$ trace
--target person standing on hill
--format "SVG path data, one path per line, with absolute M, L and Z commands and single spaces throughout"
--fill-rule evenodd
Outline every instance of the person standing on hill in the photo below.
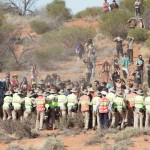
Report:
M 109 2 L 108 4 L 107 0 L 104 0 L 103 6 L 103 10 L 106 14 L 109 10 Z
M 128 70 L 130 63 L 129 56 L 128 58 L 127 53 L 124 53 L 124 56 L 121 58 L 121 62 L 123 74 L 124 78 L 127 79 L 127 77 L 129 74 Z
M 77 62 L 82 59 L 82 55 L 84 54 L 84 48 L 81 42 L 79 42 L 76 47 L 77 61 Z
M 141 54 L 140 56 L 139 54 L 136 64 L 139 68 L 139 70 L 141 74 L 141 79 L 143 83 L 144 70 L 144 61 Z
M 90 50 L 91 51 L 95 52 L 94 46 L 94 43 L 92 39 L 93 38 L 89 38 L 87 42 L 86 42 L 84 46 L 87 53 L 88 58 L 90 54 Z
M 116 41 L 116 47 L 118 58 L 119 58 L 120 53 L 122 57 L 123 55 L 123 49 L 122 45 L 123 39 L 118 35 L 114 40 L 115 43 Z
M 127 43 L 127 53 L 131 63 L 133 63 L 133 46 L 134 38 L 133 37 L 129 37 L 128 35 L 127 40 L 128 40 Z
M 118 9 L 119 7 L 115 0 L 113 0 L 111 6 L 110 4 L 111 11 L 115 9 Z
M 135 16 L 140 16 L 141 12 L 140 8 L 141 10 L 141 4 L 140 0 L 136 0 L 134 4 L 135 10 Z
M 86 57 L 88 58 L 83 60 L 83 61 L 86 65 L 86 82 L 89 83 L 90 81 L 92 72 L 93 66 L 92 62 L 91 62 L 89 57 Z

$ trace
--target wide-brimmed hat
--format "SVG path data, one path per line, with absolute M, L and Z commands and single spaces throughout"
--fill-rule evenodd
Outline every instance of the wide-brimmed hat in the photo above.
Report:
M 51 89 L 50 92 L 52 94 L 56 94 L 58 92 L 54 89 Z
M 61 90 L 58 92 L 60 95 L 64 95 L 65 93 L 65 91 L 63 90 Z
M 139 95 L 143 95 L 143 93 L 144 95 L 143 90 L 138 90 L 137 93 Z
M 133 88 L 130 89 L 131 92 L 136 93 L 137 91 L 137 89 L 133 87 Z
M 17 94 L 20 95 L 22 95 L 22 92 L 19 90 Z
M 88 95 L 89 93 L 90 92 L 86 89 L 83 90 L 85 91 L 82 91 L 83 94 Z
M 107 95 L 107 92 L 105 91 L 101 91 L 102 96 L 103 95 Z
M 5 96 L 9 96 L 13 93 L 11 91 L 7 91 L 5 94 Z
M 148 96 L 150 96 L 150 89 L 147 93 Z
M 45 83 L 43 81 L 39 81 L 38 83 L 39 85 L 43 85 Z
M 43 93 L 44 92 L 40 91 L 36 94 L 39 96 L 43 96 Z
M 19 77 L 17 76 L 19 75 L 15 74 L 11 77 L 15 78 L 13 77 Z
M 75 88 L 73 88 L 70 92 L 75 93 L 79 91 Z
M 122 92 L 119 92 L 118 91 L 117 96 L 122 97 L 123 96 Z
M 27 97 L 32 97 L 33 95 L 32 91 L 31 93 L 30 91 L 28 94 L 27 92 Z
M 113 88 L 110 88 L 109 92 L 110 90 L 110 92 L 115 93 L 117 91 Z
M 90 92 L 95 92 L 95 89 L 94 91 L 93 87 L 92 87 L 87 90 Z
M 99 91 L 95 91 L 94 94 L 94 95 L 98 97 L 102 95 L 101 94 Z

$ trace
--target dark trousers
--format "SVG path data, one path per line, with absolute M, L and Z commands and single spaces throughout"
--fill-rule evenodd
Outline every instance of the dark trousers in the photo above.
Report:
M 105 128 L 109 128 L 109 120 L 108 113 L 99 113 L 100 129 L 101 127 L 101 129 Z
M 133 49 L 128 49 L 127 52 L 130 62 L 133 63 Z
M 86 82 L 89 83 L 90 83 L 91 75 L 91 73 L 86 73 Z
M 122 70 L 124 79 L 127 79 L 127 74 L 125 70 Z
M 116 48 L 118 57 L 119 59 L 120 53 L 123 58 L 123 51 L 122 47 L 118 47 Z
M 150 78 L 148 78 L 148 85 L 150 89 Z

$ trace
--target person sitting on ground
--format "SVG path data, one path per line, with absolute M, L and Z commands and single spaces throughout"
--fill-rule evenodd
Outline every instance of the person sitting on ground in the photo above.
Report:
M 111 11 L 115 9 L 118 9 L 119 7 L 117 3 L 116 4 L 116 0 L 113 0 L 111 6 L 110 4 Z

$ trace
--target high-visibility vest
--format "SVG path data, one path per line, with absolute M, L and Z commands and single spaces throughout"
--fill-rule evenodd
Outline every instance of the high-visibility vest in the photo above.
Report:
M 25 97 L 25 108 L 29 110 L 32 108 L 32 99 L 28 97 Z
M 61 110 L 66 110 L 67 97 L 64 95 L 58 95 L 58 106 L 59 106 Z
M 92 104 L 93 110 L 94 111 L 96 111 L 97 107 L 96 109 L 97 102 L 101 101 L 100 100 L 100 97 L 93 97 L 91 104 Z
M 37 111 L 41 111 L 40 112 L 45 110 L 45 97 L 41 96 L 40 96 L 38 97 L 37 97 L 35 101 L 36 105 L 36 107 Z
M 9 107 L 12 102 L 12 97 L 10 96 L 6 96 L 4 99 L 3 109 L 9 109 Z
M 16 92 L 13 96 L 12 104 L 14 108 L 14 110 L 17 110 L 21 109 L 22 98 L 21 98 Z
M 72 108 L 72 107 L 76 106 L 78 101 L 77 100 L 77 96 L 74 94 L 69 94 L 67 97 L 67 103 L 68 101 L 67 106 L 68 108 Z
M 113 105 L 114 108 L 121 111 L 121 109 L 122 111 L 124 107 L 125 109 L 125 105 L 124 98 L 122 97 L 117 96 L 114 100 Z
M 132 94 L 128 94 L 127 98 L 128 102 L 128 108 L 133 108 L 131 107 L 135 106 L 135 100 L 136 94 L 134 93 L 130 93 Z
M 100 99 L 99 108 L 99 113 L 108 113 L 109 111 L 108 107 L 109 103 L 109 100 L 105 97 L 104 97 Z
M 85 112 L 83 111 L 89 111 L 89 107 L 90 103 L 89 96 L 85 95 L 84 95 L 80 97 L 81 108 L 81 111 Z
M 144 96 L 138 95 L 135 97 L 135 108 L 140 109 L 140 108 L 144 108 Z
M 150 96 L 146 97 L 148 98 L 145 98 L 145 107 L 147 111 L 150 111 Z
M 109 92 L 106 97 L 107 97 L 107 98 L 111 104 L 112 104 L 116 96 L 114 93 L 110 92 Z
M 48 96 L 49 102 L 49 107 L 53 108 L 54 107 L 58 107 L 58 96 L 59 95 L 53 94 Z

